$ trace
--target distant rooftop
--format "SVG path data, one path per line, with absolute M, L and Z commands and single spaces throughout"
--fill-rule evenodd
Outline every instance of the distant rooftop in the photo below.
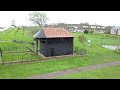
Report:
M 120 26 L 113 26 L 112 29 L 116 28 L 114 29 L 120 29 Z

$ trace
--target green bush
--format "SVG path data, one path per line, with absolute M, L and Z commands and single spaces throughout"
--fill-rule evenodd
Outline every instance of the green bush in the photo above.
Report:
M 88 51 L 84 48 L 80 49 L 79 50 L 79 54 L 82 55 L 86 54 L 87 52 Z
M 120 54 L 120 49 L 115 49 L 115 52 L 119 54 Z
M 110 34 L 111 31 L 105 31 L 105 34 Z
M 88 30 L 84 30 L 84 33 L 87 34 L 88 34 Z
M 95 31 L 91 30 L 90 29 L 89 33 L 93 33 Z

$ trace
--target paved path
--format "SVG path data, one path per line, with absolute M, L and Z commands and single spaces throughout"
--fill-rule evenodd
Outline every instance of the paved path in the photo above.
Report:
M 12 40 L 7 41 L 9 40 L 0 40 L 0 42 L 12 42 Z
M 120 47 L 120 46 L 116 46 L 110 45 L 102 45 L 102 47 L 107 48 L 112 50 L 119 49 Z
M 0 31 L 3 31 L 9 29 L 11 27 L 8 27 L 10 26 L 6 27 L 2 29 L 0 29 Z
M 37 75 L 29 77 L 27 78 L 30 79 L 50 79 L 62 76 L 70 74 L 78 73 L 83 71 L 92 70 L 99 69 L 107 67 L 120 65 L 120 61 L 114 61 L 116 62 L 112 62 L 101 64 L 96 65 L 92 66 L 87 66 L 74 69 L 70 69 L 62 71 L 51 72 L 51 73 L 41 75 Z

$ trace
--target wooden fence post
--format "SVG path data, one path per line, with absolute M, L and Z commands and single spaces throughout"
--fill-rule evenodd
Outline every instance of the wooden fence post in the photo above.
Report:
M 23 59 L 23 53 L 22 55 L 22 61 Z
M 2 63 L 2 50 L 0 46 L 0 63 Z
M 31 58 L 32 61 L 32 54 L 30 54 Z

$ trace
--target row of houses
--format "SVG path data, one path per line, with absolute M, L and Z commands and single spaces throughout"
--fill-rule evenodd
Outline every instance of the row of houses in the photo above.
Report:
M 111 34 L 116 35 L 120 35 L 120 27 L 116 26 L 118 27 L 113 27 L 111 30 Z
M 63 28 L 71 32 L 83 32 L 85 30 L 91 31 L 95 31 L 100 33 L 104 33 L 104 29 L 105 27 L 101 25 L 91 25 L 88 23 L 72 24 L 71 24 L 57 23 L 59 24 L 55 24 L 45 25 L 45 27 L 50 27 L 54 28 L 52 27 L 57 28 L 58 27 Z
M 95 23 L 95 25 L 91 25 L 88 23 L 73 24 L 72 24 L 58 23 L 59 24 L 55 24 L 45 25 L 45 28 L 49 27 L 50 28 L 59 28 L 57 27 L 63 28 L 70 32 L 83 32 L 85 30 L 91 31 L 95 33 L 104 33 L 109 31 L 109 33 L 112 34 L 116 35 L 120 35 L 120 27 L 112 26 L 108 26 L 109 28 L 109 30 L 104 26 L 100 25 L 96 25 Z

